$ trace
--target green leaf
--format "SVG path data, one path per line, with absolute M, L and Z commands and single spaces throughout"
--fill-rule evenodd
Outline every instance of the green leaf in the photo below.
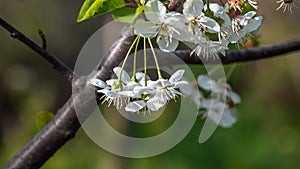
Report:
M 95 16 L 107 13 L 112 11 L 118 8 L 124 7 L 126 5 L 124 0 L 85 0 L 79 13 L 77 20 L 77 22 L 80 22 Z
M 54 115 L 50 112 L 42 111 L 38 113 L 36 117 L 36 123 L 38 130 L 40 130 L 49 123 L 52 119 Z
M 127 23 L 131 23 L 143 12 L 144 8 L 144 6 L 139 6 L 139 7 L 135 9 L 136 8 L 132 8 L 124 7 L 116 9 L 113 12 L 112 10 L 112 15 L 115 21 Z

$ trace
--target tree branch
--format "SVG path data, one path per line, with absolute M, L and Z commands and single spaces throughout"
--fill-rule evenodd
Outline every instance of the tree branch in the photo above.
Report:
M 58 112 L 50 123 L 45 127 L 4 167 L 4 169 L 35 169 L 40 167 L 61 147 L 68 141 L 75 136 L 75 134 L 80 127 L 80 123 L 76 117 L 80 115 L 80 119 L 85 119 L 93 112 L 95 108 L 92 103 L 95 101 L 95 88 L 89 84 L 87 84 L 87 79 L 94 78 L 99 78 L 105 80 L 109 79 L 112 73 L 111 70 L 122 62 L 129 48 L 135 37 L 132 34 L 131 30 L 127 27 L 122 33 L 121 35 L 106 54 L 102 60 L 97 72 L 92 73 L 89 77 L 82 77 L 77 79 L 73 83 L 77 89 L 74 91 L 72 96 Z M 76 115 L 75 106 L 78 114 Z
M 236 50 L 232 50 L 226 51 L 226 56 L 219 54 L 220 61 L 224 64 L 227 64 L 239 62 L 253 61 L 255 60 L 268 58 L 282 55 L 287 53 L 296 51 L 300 50 L 300 38 L 296 38 L 298 39 L 291 40 L 289 41 L 267 46 L 250 48 L 246 49 Z M 213 64 L 218 63 L 214 60 L 206 60 L 202 59 L 195 55 L 190 56 L 191 51 L 185 50 L 179 50 L 172 53 L 176 55 L 179 57 L 187 64 L 203 64 L 203 61 L 205 61 L 205 64 Z
M 72 70 L 53 55 L 44 49 L 39 46 L 22 33 L 8 23 L 0 17 L 0 25 L 4 28 L 9 32 L 10 32 L 11 36 L 12 37 L 19 40 L 20 41 L 37 53 L 50 63 L 53 67 L 56 70 L 64 77 L 69 81 L 72 82 L 72 78 L 73 78 L 76 76 Z
M 92 73 L 87 77 L 82 77 L 74 80 L 72 84 L 76 86 L 76 89 L 73 94 L 65 104 L 58 112 L 50 123 L 45 127 L 3 168 L 6 169 L 33 169 L 38 168 L 44 164 L 54 153 L 68 141 L 75 136 L 75 134 L 80 127 L 80 124 L 77 118 L 78 115 L 82 119 L 86 118 L 92 113 L 95 108 L 92 103 L 95 101 L 95 88 L 87 83 L 87 79 L 94 78 L 105 80 L 109 79 L 112 74 L 112 69 L 120 64 L 124 58 L 129 48 L 135 37 L 127 26 L 123 31 L 121 35 L 106 54 L 99 65 L 97 71 Z M 286 42 L 271 46 L 261 47 L 242 50 L 229 51 L 226 53 L 226 57 L 220 57 L 221 61 L 225 64 L 266 58 L 299 50 L 300 48 L 300 39 Z M 65 66 L 53 56 L 41 48 L 14 28 L 6 23 L 0 17 L 0 24 L 4 27 L 16 38 L 41 55 L 54 66 L 60 65 L 55 69 L 60 71 L 67 79 L 71 80 L 73 73 L 70 69 Z M 173 53 L 181 58 L 188 64 L 202 64 L 201 60 L 197 57 L 189 57 L 189 51 L 177 51 Z M 75 106 L 77 111 L 82 113 L 76 115 Z M 58 68 L 61 66 L 62 69 Z

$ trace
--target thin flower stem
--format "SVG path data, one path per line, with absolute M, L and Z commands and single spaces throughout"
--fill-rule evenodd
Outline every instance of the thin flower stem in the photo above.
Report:
M 153 54 L 153 55 L 156 65 L 158 77 L 158 79 L 163 79 L 163 77 L 162 77 L 160 69 L 156 55 L 156 54 L 152 45 L 150 38 L 148 38 L 148 41 L 150 45 L 151 50 Z
M 121 81 L 122 74 L 127 60 L 129 56 L 131 51 L 133 48 L 135 43 L 136 43 L 140 36 L 137 36 L 131 45 L 126 55 L 121 68 L 120 74 L 118 78 L 118 83 L 122 82 Z
M 226 5 L 221 1 L 223 0 L 219 0 L 219 1 L 222 6 Z
M 209 5 L 209 0 L 206 0 L 207 10 L 210 12 L 211 11 Z
M 144 85 L 147 86 L 147 61 L 146 46 L 146 38 L 144 38 Z
M 140 36 L 138 36 L 138 40 L 137 40 L 134 53 L 133 70 L 132 80 L 135 81 L 136 81 L 136 61 L 137 51 L 140 39 Z

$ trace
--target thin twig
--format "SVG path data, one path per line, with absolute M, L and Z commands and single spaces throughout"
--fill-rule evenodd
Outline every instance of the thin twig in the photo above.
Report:
M 300 50 L 300 38 L 296 38 L 298 39 L 291 40 L 273 45 L 265 46 L 261 47 L 257 47 L 246 49 L 236 50 L 232 50 L 226 51 L 226 56 L 219 54 L 220 61 L 224 64 L 229 64 L 238 62 L 242 62 L 251 61 L 279 56 L 290 52 L 294 52 Z M 181 58 L 186 64 L 203 64 L 203 60 L 206 64 L 212 64 L 221 63 L 214 60 L 206 60 L 202 58 L 195 55 L 190 56 L 191 51 L 185 50 L 179 50 L 172 53 L 174 54 Z
M 47 41 L 45 33 L 40 27 L 38 30 L 38 31 L 40 38 L 41 36 L 42 44 L 42 48 L 45 50 L 47 50 Z
M 53 67 L 56 70 L 64 77 L 69 81 L 72 82 L 72 80 L 75 76 L 74 72 L 67 66 L 56 57 L 55 56 L 39 46 L 34 42 L 22 33 L 15 28 L 0 17 L 0 25 L 4 28 L 9 32 L 10 32 L 11 36 L 12 37 L 19 40 L 20 41 L 37 53 L 50 63 Z

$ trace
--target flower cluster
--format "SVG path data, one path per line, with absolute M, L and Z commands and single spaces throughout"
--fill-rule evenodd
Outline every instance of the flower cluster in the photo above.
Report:
M 191 95 L 194 101 L 201 111 L 201 115 L 208 118 L 223 127 L 230 127 L 237 121 L 234 114 L 236 105 L 242 102 L 240 98 L 225 81 L 215 81 L 206 76 L 202 75 L 198 76 L 198 85 L 204 94 L 192 90 L 191 86 L 187 81 L 183 80 L 184 70 L 178 70 L 168 79 L 163 78 L 161 74 L 159 64 L 152 43 L 151 39 L 156 37 L 156 42 L 158 46 L 162 51 L 169 52 L 176 50 L 180 42 L 189 44 L 193 44 L 194 48 L 191 53 L 207 59 L 213 59 L 218 57 L 220 53 L 224 55 L 230 44 L 236 44 L 236 46 L 242 46 L 246 40 L 252 37 L 261 24 L 263 19 L 261 16 L 256 16 L 257 0 L 245 0 L 233 1 L 229 0 L 224 4 L 212 3 L 204 4 L 202 0 L 186 0 L 183 4 L 183 8 L 181 13 L 168 11 L 165 5 L 159 0 L 149 0 L 143 3 L 145 17 L 137 19 L 133 24 L 134 33 L 138 35 L 130 47 L 121 67 L 115 67 L 113 70 L 117 78 L 104 81 L 97 79 L 90 80 L 90 83 L 100 89 L 96 91 L 104 95 L 101 97 L 102 103 L 107 102 L 109 106 L 113 105 L 118 109 L 123 109 L 128 112 L 135 113 L 149 113 L 158 111 L 167 105 L 168 102 L 176 100 L 176 98 L 185 95 Z M 158 80 L 152 80 L 147 74 L 147 43 L 149 43 L 156 66 Z M 137 50 L 140 44 L 140 39 L 143 39 L 144 49 L 144 72 L 136 72 L 136 60 Z M 135 45 L 132 77 L 124 69 L 125 64 Z
M 241 99 L 237 93 L 233 92 L 229 84 L 223 81 L 216 82 L 207 76 L 203 75 L 199 75 L 197 81 L 201 91 L 209 92 L 209 96 L 208 94 L 205 98 L 203 94 L 198 92 L 194 92 L 193 99 L 196 105 L 201 109 L 199 114 L 210 119 L 215 123 L 222 127 L 227 128 L 232 126 L 236 121 L 236 115 L 237 111 L 235 107 L 236 105 L 241 103 Z
M 226 4 L 222 5 L 215 3 L 204 4 L 202 0 L 187 0 L 183 5 L 182 13 L 174 12 L 168 12 L 164 4 L 158 0 L 150 0 L 145 4 L 144 13 L 146 19 L 138 19 L 133 26 L 134 26 L 134 33 L 142 37 L 151 38 L 156 37 L 157 44 L 161 50 L 167 52 L 174 51 L 178 47 L 179 41 L 184 43 L 193 44 L 195 47 L 191 54 L 195 53 L 197 56 L 201 56 L 207 59 L 217 57 L 219 52 L 225 56 L 225 50 L 227 50 L 229 44 L 237 44 L 237 46 L 241 46 L 248 37 L 259 28 L 262 22 L 263 18 L 262 16 L 256 16 L 257 1 L 253 0 L 244 1 L 246 0 L 234 1 L 229 0 Z M 246 5 L 252 6 L 253 11 L 247 11 L 243 10 Z
M 141 72 L 134 73 L 134 78 L 130 78 L 130 77 L 126 71 L 119 67 L 115 67 L 113 70 L 116 75 L 117 75 L 118 79 L 110 79 L 105 82 L 101 80 L 97 79 L 90 79 L 89 83 L 101 89 L 96 91 L 103 94 L 101 98 L 103 102 L 108 102 L 108 106 L 113 105 L 118 109 L 124 108 L 125 106 L 125 111 L 136 113 L 142 112 L 144 113 L 148 112 L 148 113 L 157 111 L 166 105 L 170 101 L 175 100 L 179 96 L 183 95 L 179 90 L 184 90 L 184 86 L 189 84 L 187 81 L 182 80 L 184 70 L 179 70 L 174 73 L 169 79 L 165 79 L 161 78 L 155 81 L 151 80 L 150 77 Z

